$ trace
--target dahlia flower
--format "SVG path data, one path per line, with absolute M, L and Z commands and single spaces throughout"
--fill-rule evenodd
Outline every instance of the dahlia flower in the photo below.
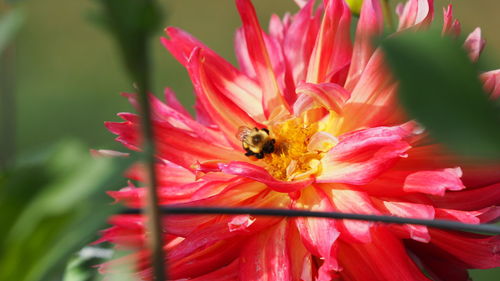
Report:
M 243 25 L 236 33 L 235 46 L 239 67 L 235 67 L 186 32 L 174 27 L 167 28 L 162 43 L 187 70 L 196 94 L 195 119 L 183 108 L 171 90 L 165 90 L 165 103 L 151 95 L 151 100 L 157 155 L 158 190 L 160 203 L 178 206 L 210 206 L 299 209 L 367 214 L 380 214 L 429 219 L 446 219 L 475 224 L 494 220 L 499 216 L 500 176 L 498 167 L 487 167 L 459 159 L 429 139 L 424 129 L 406 116 L 396 101 L 397 83 L 387 69 L 382 52 L 371 44 L 372 37 L 382 33 L 384 24 L 379 0 L 365 0 L 352 41 L 350 32 L 352 15 L 344 0 L 324 0 L 316 9 L 314 1 L 295 0 L 300 8 L 296 14 L 270 18 L 269 33 L 262 30 L 250 0 L 235 0 Z M 416 225 L 388 225 L 359 221 L 309 218 L 254 217 L 249 215 L 181 215 L 163 217 L 169 280 L 357 280 L 468 280 L 467 269 L 500 267 L 500 238 L 434 229 Z M 117 215 L 111 218 L 112 227 L 104 231 L 100 241 L 109 241 L 118 246 L 137 249 L 135 253 L 124 258 L 136 261 L 137 278 L 151 281 L 152 275 L 145 243 L 144 217 L 137 215 Z M 410 0 L 396 9 L 399 20 L 397 30 L 424 29 L 434 20 L 433 0 Z M 139 116 L 129 113 L 119 113 L 124 122 L 109 122 L 105 125 L 128 149 L 140 151 Z M 145 171 L 138 163 L 126 175 L 137 183 L 108 194 L 130 207 L 143 207 Z M 472 60 L 476 60 L 485 45 L 478 28 L 463 43 Z M 443 36 L 458 36 L 461 24 L 453 17 L 451 5 L 444 9 Z M 487 92 L 496 98 L 500 95 L 500 74 L 499 70 L 481 74 Z M 110 264 L 123 262 L 117 260 L 101 266 L 103 272 L 113 271 Z M 263 151 L 259 143 L 272 141 L 272 148 Z M 134 94 L 124 94 L 134 104 L 138 103 Z

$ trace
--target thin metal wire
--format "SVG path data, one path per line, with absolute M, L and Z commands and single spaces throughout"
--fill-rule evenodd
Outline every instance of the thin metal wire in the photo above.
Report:
M 395 224 L 405 224 L 422 225 L 442 229 L 498 235 L 500 234 L 500 226 L 489 224 L 469 224 L 448 220 L 435 219 L 431 220 L 427 219 L 408 218 L 392 216 L 347 213 L 335 212 L 323 212 L 303 210 L 257 208 L 239 208 L 217 207 L 204 207 L 200 206 L 186 207 L 163 206 L 159 207 L 162 213 L 170 215 L 191 214 L 219 214 L 242 215 L 246 214 L 260 216 L 306 217 L 359 220 Z M 121 214 L 140 214 L 142 209 L 127 209 Z

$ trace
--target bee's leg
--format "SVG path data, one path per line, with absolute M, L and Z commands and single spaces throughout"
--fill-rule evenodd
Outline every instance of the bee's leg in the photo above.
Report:
M 254 152 L 253 152 L 249 150 L 245 153 L 245 156 L 250 156 L 254 155 Z
M 269 130 L 266 128 L 261 128 L 261 130 L 265 131 L 269 136 Z
M 256 158 L 259 159 L 263 159 L 264 157 L 264 152 L 260 152 L 260 153 L 255 154 Z

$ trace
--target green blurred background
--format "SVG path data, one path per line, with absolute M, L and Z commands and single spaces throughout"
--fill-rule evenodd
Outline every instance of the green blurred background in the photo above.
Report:
M 121 58 L 114 41 L 94 20 L 98 7 L 93 0 L 47 0 L 43 1 L 25 0 L 17 4 L 24 14 L 24 22 L 15 40 L 15 117 L 15 133 L 9 137 L 2 134 L 1 138 L 14 138 L 15 146 L 7 148 L 15 151 L 16 155 L 30 155 L 64 139 L 77 139 L 86 148 L 122 149 L 120 145 L 113 141 L 114 136 L 105 129 L 103 122 L 109 120 L 117 120 L 116 112 L 132 111 L 131 106 L 118 93 L 132 91 L 132 84 L 122 64 Z M 232 0 L 159 0 L 166 17 L 163 26 L 172 25 L 187 30 L 234 64 L 233 35 L 240 22 Z M 479 25 L 487 42 L 482 64 L 490 69 L 500 67 L 500 37 L 498 33 L 500 26 L 500 1 L 493 0 L 473 1 L 462 1 L 436 0 L 436 17 L 441 18 L 441 8 L 450 3 L 454 4 L 455 16 L 461 21 L 463 33 L 467 34 Z M 184 105 L 191 109 L 193 102 L 192 87 L 186 72 L 168 53 L 160 43 L 159 38 L 163 34 L 159 31 L 153 43 L 153 92 L 161 97 L 164 87 L 172 87 Z M 287 11 L 296 11 L 297 7 L 292 0 L 253 0 L 261 21 L 265 27 L 272 12 L 282 15 Z M 499 280 L 500 269 L 485 271 L 473 271 L 474 280 Z M 0 8 L 4 11 L 10 8 L 2 2 Z

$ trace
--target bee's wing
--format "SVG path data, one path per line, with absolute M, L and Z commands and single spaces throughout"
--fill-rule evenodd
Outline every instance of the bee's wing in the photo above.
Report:
M 248 136 L 251 132 L 252 130 L 249 128 L 245 126 L 240 126 L 236 135 L 236 136 L 240 141 L 244 141 L 247 135 Z

